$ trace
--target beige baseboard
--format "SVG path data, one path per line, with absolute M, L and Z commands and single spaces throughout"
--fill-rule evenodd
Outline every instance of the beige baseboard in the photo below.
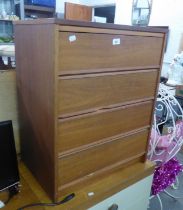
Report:
M 12 120 L 16 146 L 17 152 L 18 153 L 20 153 L 20 149 L 19 138 L 20 140 L 19 133 L 18 112 L 17 105 L 17 100 L 16 81 L 16 71 L 14 70 L 8 70 L 2 71 L 1 69 L 0 74 L 0 121 Z

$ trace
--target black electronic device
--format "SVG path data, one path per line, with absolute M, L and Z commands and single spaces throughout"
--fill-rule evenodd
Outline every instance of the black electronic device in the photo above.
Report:
M 17 186 L 20 180 L 19 175 L 17 158 L 15 146 L 14 136 L 13 132 L 12 121 L 3 121 L 5 122 L 0 122 L 0 191 L 2 191 L 9 188 L 13 186 Z

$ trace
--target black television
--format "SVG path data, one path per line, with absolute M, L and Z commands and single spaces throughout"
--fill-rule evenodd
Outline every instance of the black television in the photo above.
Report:
M 1 169 L 0 170 L 0 191 L 2 191 L 18 184 L 20 180 L 19 175 L 17 158 L 15 146 L 14 136 L 13 132 L 12 121 L 2 121 L 4 122 L 0 122 L 0 165 Z

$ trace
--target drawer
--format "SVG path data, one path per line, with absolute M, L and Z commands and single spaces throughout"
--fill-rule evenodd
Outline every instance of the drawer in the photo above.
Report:
M 104 171 L 108 170 L 117 166 L 117 165 L 121 165 L 127 162 L 136 158 L 144 155 L 146 149 L 148 134 L 148 129 L 130 135 L 125 137 L 119 137 L 118 139 L 98 145 L 92 147 L 84 150 L 78 151 L 72 154 L 61 157 L 59 161 L 59 184 L 60 186 L 71 182 L 91 174 L 91 172 L 93 177 L 96 171 L 100 171 L 101 169 Z
M 108 210 L 111 205 L 113 204 L 117 204 L 118 206 L 118 210 L 147 210 L 148 205 L 149 201 L 150 192 L 152 181 L 153 176 L 152 175 L 147 177 L 132 185 L 125 189 L 106 199 L 94 206 L 88 209 L 89 210 Z
M 141 197 L 142 193 L 140 191 L 138 195 L 135 195 L 138 197 L 135 197 L 132 195 L 131 194 L 127 200 L 123 199 L 119 192 L 119 199 L 112 197 L 102 202 L 95 206 L 88 209 L 89 210 L 109 210 L 112 205 L 117 205 L 117 210 L 148 210 L 149 198 L 150 197 Z M 151 193 L 147 194 L 150 195 L 150 194 Z
M 82 33 L 60 32 L 59 35 L 59 39 L 58 70 L 60 74 L 76 73 L 87 72 L 98 72 L 110 70 L 134 68 L 145 67 L 143 68 L 155 66 L 159 68 L 163 42 L 163 38 L 159 37 L 131 35 L 100 34 L 88 33 Z M 74 41 L 69 41 L 70 37 L 74 35 Z M 115 42 L 117 44 L 112 44 Z
M 155 94 L 158 71 L 156 70 L 148 70 L 150 71 L 129 72 L 114 74 L 100 74 L 71 77 L 64 77 L 59 79 L 58 86 L 58 103 L 59 101 L 58 110 L 59 115 L 64 115 L 71 114 L 75 112 L 86 112 L 91 109 L 99 109 L 108 107 L 113 106 L 118 106 L 123 103 L 136 100 L 141 100 L 145 98 L 154 98 Z
M 153 101 L 147 101 L 149 102 L 140 103 L 133 105 L 120 107 L 120 108 L 111 109 L 107 111 L 102 111 L 84 115 L 61 120 L 58 126 L 58 148 L 59 152 L 61 152 L 81 146 L 87 144 L 93 143 L 98 141 L 102 139 L 109 138 L 116 135 L 146 126 L 150 126 L 151 114 L 153 107 Z

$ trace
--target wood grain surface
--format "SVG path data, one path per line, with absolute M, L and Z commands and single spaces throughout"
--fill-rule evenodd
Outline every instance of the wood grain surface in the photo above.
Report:
M 142 137 L 137 144 L 139 138 L 129 138 L 144 129 L 149 130 L 151 122 L 159 76 L 163 53 L 165 30 L 153 28 L 131 27 L 70 21 L 60 21 L 56 19 L 48 20 L 22 21 L 15 23 L 15 35 L 19 105 L 21 125 L 21 138 L 22 158 L 54 202 L 58 201 L 60 197 L 77 189 L 82 189 L 88 184 L 94 181 L 98 182 L 107 175 L 122 167 L 126 168 L 130 165 L 145 161 L 145 152 L 144 145 L 147 145 L 147 135 Z M 87 209 L 85 204 L 76 201 L 80 209 Z M 88 174 L 95 172 L 94 180 Z M 123 147 L 127 149 L 121 155 L 120 151 Z M 100 198 L 104 197 L 105 192 L 101 191 Z M 137 146 L 130 146 L 130 140 Z M 69 210 L 78 208 L 69 206 Z M 126 141 L 119 140 L 122 138 L 127 139 Z M 111 148 L 116 148 L 113 152 Z
M 155 97 L 155 93 L 158 70 L 148 70 L 146 71 L 136 71 L 121 73 L 109 74 L 96 74 L 62 77 L 59 79 L 58 86 L 58 110 L 59 116 L 64 116 L 90 112 L 93 110 L 99 110 L 105 108 L 114 107 L 119 106 L 125 104 L 133 103 L 141 100 L 142 101 L 156 98 Z
M 111 196 L 121 190 L 122 190 L 131 185 L 152 174 L 155 167 L 150 162 L 142 163 L 139 162 L 131 166 L 117 170 L 109 175 L 90 183 L 86 184 L 81 188 L 75 189 L 74 191 L 70 191 L 75 193 L 75 198 L 68 202 L 64 204 L 54 207 L 39 207 L 31 208 L 29 209 L 44 210 L 85 210 L 99 202 Z M 21 189 L 20 193 L 13 197 L 7 206 L 4 207 L 3 210 L 13 210 L 21 207 L 28 204 L 42 202 L 52 202 L 37 181 L 33 176 L 26 166 L 20 161 L 19 167 L 21 178 Z M 0 192 L 0 200 L 5 201 L 7 198 L 7 192 Z M 91 197 L 88 196 L 88 192 L 94 191 L 95 195 Z M 62 194 L 59 199 L 60 200 L 64 198 L 67 194 Z
M 156 36 L 161 34 L 162 39 L 164 35 L 164 34 L 168 32 L 168 31 L 167 27 L 149 27 L 151 26 L 143 27 L 135 26 L 123 25 L 107 23 L 108 24 L 104 23 L 90 22 L 84 21 L 68 20 L 57 18 L 44 18 L 40 19 L 28 20 L 24 20 L 14 21 L 13 24 L 16 25 L 30 25 L 49 24 L 56 24 L 62 26 L 76 27 L 75 26 L 82 28 L 86 31 L 91 28 L 98 29 L 98 30 L 103 29 L 114 29 L 119 31 L 126 30 L 134 32 L 152 32 L 151 36 Z
M 140 66 L 145 68 L 147 66 L 160 65 L 161 50 L 163 42 L 162 38 L 156 37 L 147 37 L 137 36 L 102 34 L 81 33 L 61 32 L 60 35 L 59 50 L 60 48 L 59 57 L 59 72 L 66 71 L 75 70 L 76 73 L 79 73 L 79 71 L 84 70 L 89 73 L 91 69 L 120 68 L 131 67 L 136 67 Z M 113 39 L 120 39 L 120 44 L 114 45 L 113 43 Z M 69 41 L 69 37 L 74 35 L 76 38 L 76 40 L 71 42 Z
M 87 21 L 91 21 L 92 19 L 92 7 L 86 6 L 87 5 L 76 4 L 68 2 L 65 2 L 65 6 L 64 11 L 65 19 L 68 20 L 72 20 Z
M 98 141 L 102 139 L 116 135 L 146 126 L 148 127 L 150 124 L 150 115 L 152 111 L 153 101 L 151 101 L 144 103 L 140 103 L 132 106 L 122 107 L 114 109 L 107 111 L 103 111 L 81 116 L 61 120 L 58 128 L 59 136 L 58 148 L 59 152 L 63 152 L 67 150 L 71 149 L 87 144 Z
M 55 169 L 56 165 L 54 156 L 55 152 L 54 124 L 55 120 L 54 111 L 54 57 L 54 26 L 44 25 L 33 27 L 32 26 L 24 27 L 18 24 L 15 28 L 16 56 L 18 93 L 21 125 L 21 138 L 22 158 L 44 187 L 48 194 L 54 198 L 55 194 Z
M 65 156 L 60 158 L 59 165 L 59 186 L 61 186 L 77 179 L 87 176 L 95 176 L 95 172 L 105 168 L 110 168 L 108 167 L 114 168 L 117 163 L 121 165 L 127 162 L 131 158 L 144 155 L 145 153 L 146 144 L 148 132 L 148 129 L 140 132 L 126 137 L 122 137 L 113 141 L 102 144 L 98 146 L 94 146 L 90 148 L 83 151 L 77 152 L 73 154 Z M 108 170 L 103 170 L 104 172 Z

